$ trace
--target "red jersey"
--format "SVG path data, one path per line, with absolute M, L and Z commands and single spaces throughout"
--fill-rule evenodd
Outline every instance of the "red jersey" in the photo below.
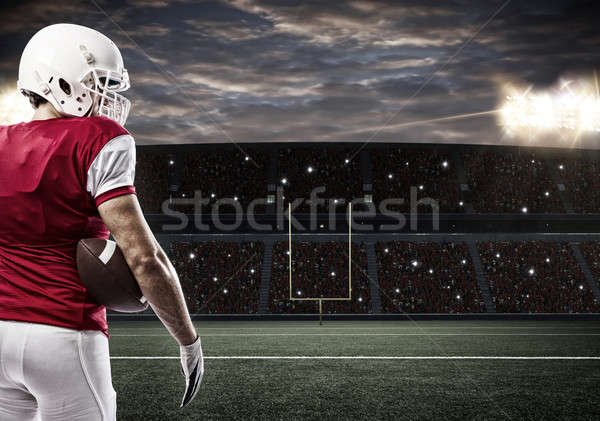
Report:
M 109 234 L 96 209 L 102 202 L 120 195 L 134 193 L 133 180 L 135 164 L 135 151 L 132 136 L 117 123 L 104 117 L 86 117 L 42 120 L 8 126 L 0 126 L 0 319 L 33 322 L 83 330 L 100 330 L 107 333 L 106 309 L 90 301 L 78 275 L 75 258 L 77 241 L 84 238 L 108 238 Z

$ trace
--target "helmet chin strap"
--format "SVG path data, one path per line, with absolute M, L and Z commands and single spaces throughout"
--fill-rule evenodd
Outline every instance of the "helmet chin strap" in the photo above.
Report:
M 84 116 L 86 117 L 97 116 L 99 115 L 98 110 L 100 106 L 100 102 L 102 98 L 94 94 L 91 95 L 93 95 L 93 99 L 92 103 L 87 111 Z
M 92 112 L 94 107 L 93 108 L 93 103 L 88 110 L 84 115 L 84 117 L 90 117 L 92 116 Z
M 93 56 L 87 49 L 84 45 L 80 45 L 79 48 L 87 64 L 91 67 L 95 60 Z M 87 111 L 84 116 L 86 117 L 90 117 L 94 115 L 94 111 L 98 104 L 98 100 L 97 96 L 94 95 L 94 99 L 91 104 L 89 109 Z

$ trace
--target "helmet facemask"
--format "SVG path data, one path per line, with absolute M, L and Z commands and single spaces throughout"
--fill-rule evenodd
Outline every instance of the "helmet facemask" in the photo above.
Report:
M 118 93 L 127 90 L 130 86 L 127 70 L 123 69 L 121 73 L 110 70 L 93 67 L 81 77 L 80 81 L 85 90 L 89 92 L 94 101 L 90 113 L 92 115 L 103 116 L 116 121 L 123 126 L 127 119 L 131 106 L 131 102 L 124 96 Z

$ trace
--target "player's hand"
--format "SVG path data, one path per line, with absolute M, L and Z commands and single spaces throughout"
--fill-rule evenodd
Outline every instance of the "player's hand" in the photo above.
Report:
M 194 343 L 186 346 L 180 346 L 180 351 L 182 371 L 186 381 L 186 389 L 182 400 L 181 407 L 184 407 L 190 403 L 198 393 L 202 379 L 204 370 L 202 348 L 200 338 L 199 336 Z

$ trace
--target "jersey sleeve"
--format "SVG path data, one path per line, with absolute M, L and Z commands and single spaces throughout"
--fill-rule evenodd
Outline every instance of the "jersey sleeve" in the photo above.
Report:
M 135 194 L 134 184 L 136 155 L 134 139 L 128 134 L 122 134 L 111 139 L 101 148 L 88 168 L 86 180 L 86 189 L 93 199 L 97 206 L 108 200 L 121 195 L 130 194 Z

